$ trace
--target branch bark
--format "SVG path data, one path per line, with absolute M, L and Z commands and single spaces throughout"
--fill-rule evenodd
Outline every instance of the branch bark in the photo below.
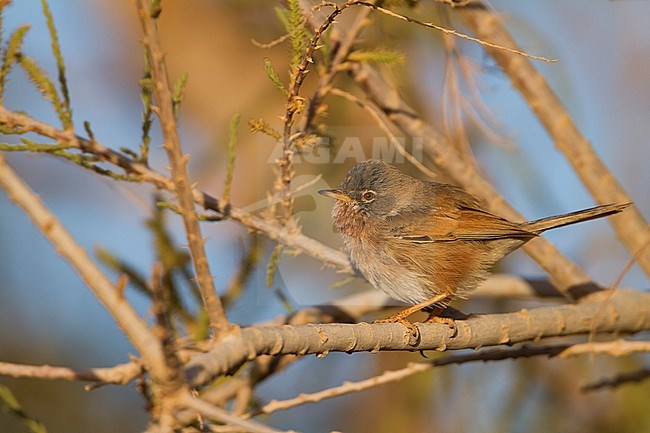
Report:
M 324 355 L 330 352 L 347 352 L 398 350 L 402 351 L 460 349 L 509 344 L 549 337 L 600 332 L 617 332 L 632 333 L 650 329 L 650 293 L 627 291 L 604 291 L 590 295 L 578 304 L 547 307 L 504 314 L 476 315 L 465 321 L 456 321 L 456 335 L 448 326 L 440 324 L 417 324 L 421 338 L 415 342 L 411 341 L 410 334 L 402 324 L 332 324 L 255 327 L 245 328 L 228 336 L 218 343 L 206 354 L 197 355 L 186 366 L 186 377 L 193 387 L 200 386 L 219 376 L 233 373 L 244 363 L 261 355 L 298 355 L 319 354 Z

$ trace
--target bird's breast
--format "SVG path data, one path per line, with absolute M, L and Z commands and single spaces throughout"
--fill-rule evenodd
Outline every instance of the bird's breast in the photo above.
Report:
M 354 265 L 373 286 L 383 291 L 393 298 L 407 303 L 414 304 L 422 301 L 431 296 L 423 283 L 422 276 L 399 261 L 390 239 L 385 239 L 385 229 L 380 222 L 371 219 L 348 204 L 338 204 L 333 211 L 333 219 L 336 229 L 341 235 L 344 243 L 344 247 Z

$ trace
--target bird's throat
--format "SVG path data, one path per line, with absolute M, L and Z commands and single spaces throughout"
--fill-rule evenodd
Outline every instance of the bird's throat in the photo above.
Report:
M 358 239 L 368 234 L 369 224 L 370 222 L 368 217 L 357 204 L 337 201 L 334 206 L 332 212 L 332 219 L 337 230 L 342 236 L 352 238 Z

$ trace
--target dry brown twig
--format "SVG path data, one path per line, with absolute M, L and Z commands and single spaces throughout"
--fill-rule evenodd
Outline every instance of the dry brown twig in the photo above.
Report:
M 455 43 L 455 39 L 447 35 L 443 35 L 443 44 L 446 53 L 445 60 L 446 58 L 443 88 L 443 95 L 441 105 L 441 118 L 443 132 L 449 142 L 453 143 L 457 149 L 459 154 L 467 164 L 472 165 L 476 171 L 480 169 L 477 161 L 474 156 L 463 120 L 464 96 L 461 90 L 460 77 L 458 71 L 461 67 L 458 59 L 462 58 L 458 52 Z
M 456 115 L 465 114 L 470 123 L 474 125 L 486 138 L 490 142 L 508 150 L 514 147 L 512 143 L 495 130 L 495 126 L 504 126 L 495 116 L 485 102 L 481 94 L 477 77 L 478 73 L 482 70 L 482 66 L 463 54 L 459 48 L 458 40 L 448 35 L 443 35 L 443 42 L 446 53 L 446 69 L 443 99 L 443 117 L 446 111 L 445 107 L 451 105 Z M 466 87 L 468 95 L 464 95 L 462 83 Z M 469 138 L 462 138 L 468 142 L 462 145 L 469 147 Z
M 164 145 L 171 167 L 172 178 L 186 232 L 187 238 L 198 285 L 210 319 L 210 324 L 217 337 L 222 335 L 230 328 L 220 299 L 216 290 L 204 247 L 205 239 L 202 237 L 194 204 L 192 187 L 187 172 L 187 162 L 190 156 L 184 155 L 179 139 L 173 105 L 167 68 L 163 51 L 160 44 L 156 21 L 151 15 L 151 2 L 147 0 L 137 0 L 136 4 L 139 17 L 144 36 L 143 40 L 151 65 L 154 92 L 157 104 L 157 112 L 163 132 L 164 140 Z
M 270 49 L 281 44 L 282 43 L 288 40 L 303 28 L 307 24 L 308 20 L 305 18 L 295 29 L 268 43 L 262 43 L 253 38 L 251 41 L 252 44 L 261 49 Z
M 331 36 L 331 42 L 337 46 L 336 53 L 330 64 L 330 68 L 319 79 L 317 88 L 310 99 L 303 125 L 302 124 L 300 130 L 305 131 L 311 127 L 315 117 L 325 98 L 331 89 L 333 81 L 338 74 L 344 70 L 343 66 L 352 49 L 352 48 L 360 33 L 364 29 L 368 22 L 368 17 L 371 11 L 368 7 L 359 11 L 350 27 L 345 32 L 337 31 L 338 27 L 333 28 Z
M 309 71 L 308 67 L 313 61 L 313 55 L 319 47 L 319 42 L 321 37 L 339 15 L 349 6 L 349 2 L 339 6 L 335 3 L 325 2 L 321 6 L 329 6 L 334 9 L 315 30 L 300 61 L 292 71 L 291 84 L 288 91 L 285 112 L 283 117 L 284 125 L 281 141 L 282 147 L 282 155 L 277 161 L 279 169 L 273 192 L 282 196 L 281 211 L 279 218 L 280 222 L 292 230 L 297 230 L 296 225 L 292 223 L 293 203 L 290 186 L 295 173 L 293 169 L 293 159 L 295 148 L 293 141 L 299 134 L 293 135 L 293 126 L 297 115 L 303 112 L 305 103 L 303 98 L 299 96 L 300 90 Z
M 475 157 L 470 141 L 468 125 L 474 125 L 489 142 L 505 149 L 510 149 L 514 146 L 497 132 L 493 125 L 500 125 L 499 121 L 492 115 L 489 108 L 482 99 L 476 77 L 478 66 L 460 51 L 457 39 L 444 33 L 442 39 L 445 52 L 445 68 L 441 106 L 441 115 L 442 129 L 448 141 L 454 144 L 463 160 L 480 173 L 480 166 Z
M 633 256 L 628 262 L 622 270 L 615 281 L 611 286 L 608 292 L 610 297 L 614 295 L 619 289 L 621 283 L 625 275 L 629 272 L 641 253 L 642 253 L 644 248 L 650 247 L 650 239 L 643 248 L 638 251 Z M 601 316 L 600 315 L 604 314 L 604 309 L 609 298 L 604 298 L 602 306 L 600 310 L 596 313 L 595 319 Z M 592 329 L 590 333 L 590 342 L 594 339 L 596 334 L 596 330 Z

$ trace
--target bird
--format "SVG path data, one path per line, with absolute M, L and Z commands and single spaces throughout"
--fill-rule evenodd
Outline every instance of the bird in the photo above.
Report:
M 457 186 L 430 181 L 420 180 L 410 176 L 384 161 L 372 159 L 360 162 L 351 168 L 337 189 L 319 190 L 319 194 L 335 199 L 332 214 L 333 225 L 342 238 L 344 247 L 354 267 L 375 287 L 395 299 L 411 306 L 388 318 L 379 320 L 380 323 L 401 323 L 415 335 L 418 329 L 406 318 L 417 311 L 424 310 L 430 313 L 425 322 L 454 322 L 438 316 L 455 298 L 466 298 L 489 274 L 490 269 L 497 261 L 547 230 L 619 213 L 632 203 L 609 204 L 526 222 L 513 222 L 489 212 L 478 199 Z

